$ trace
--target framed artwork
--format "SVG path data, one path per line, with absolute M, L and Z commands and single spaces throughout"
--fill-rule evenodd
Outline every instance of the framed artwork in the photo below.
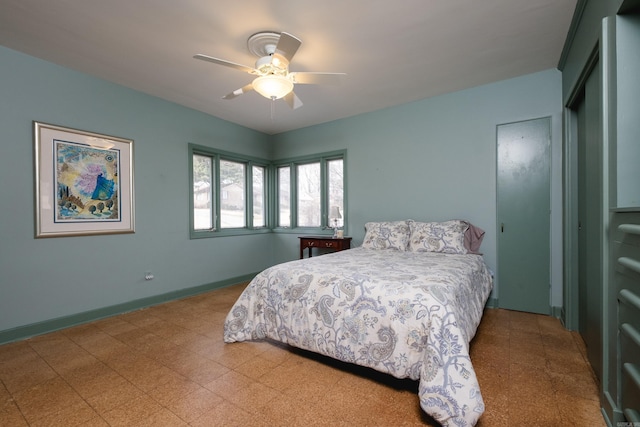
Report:
M 125 233 L 134 233 L 133 140 L 110 136 L 47 124 L 34 121 L 35 165 L 35 176 L 36 238 Z

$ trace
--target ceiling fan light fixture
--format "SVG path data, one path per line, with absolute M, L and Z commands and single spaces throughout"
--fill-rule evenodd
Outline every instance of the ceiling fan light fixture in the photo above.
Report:
M 289 73 L 289 63 L 298 50 L 302 42 L 297 37 L 285 32 L 275 32 L 267 31 L 257 33 L 250 37 L 248 41 L 249 51 L 258 57 L 255 68 L 202 54 L 196 54 L 194 58 L 233 68 L 255 76 L 252 82 L 222 97 L 226 100 L 234 99 L 243 94 L 254 90 L 264 97 L 271 100 L 284 99 L 291 109 L 296 109 L 302 106 L 302 102 L 293 91 L 295 84 L 327 84 L 338 83 L 339 78 L 345 73 L 297 72 Z M 274 110 L 274 103 L 272 103 L 272 115 Z
M 278 75 L 264 75 L 266 76 L 257 77 L 252 84 L 254 90 L 266 98 L 271 99 L 279 99 L 287 95 L 293 90 L 294 86 L 293 82 L 285 77 Z

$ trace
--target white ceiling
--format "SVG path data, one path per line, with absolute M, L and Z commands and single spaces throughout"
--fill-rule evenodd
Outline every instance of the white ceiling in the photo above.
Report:
M 153 95 L 268 134 L 273 134 L 355 115 L 496 81 L 557 67 L 577 0 L 322 0 L 0 0 L 0 45 Z M 272 102 L 252 92 L 232 100 L 222 100 L 222 96 L 250 82 L 253 76 L 234 69 L 193 59 L 194 54 L 201 53 L 253 67 L 257 58 L 248 51 L 247 38 L 262 30 L 291 33 L 302 40 L 302 45 L 291 62 L 290 71 L 344 72 L 348 74 L 341 86 L 297 85 L 295 91 L 305 106 L 292 111 L 283 100 Z

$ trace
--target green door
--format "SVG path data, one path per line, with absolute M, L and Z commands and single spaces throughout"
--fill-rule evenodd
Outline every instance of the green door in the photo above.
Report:
M 550 314 L 550 117 L 497 126 L 497 169 L 498 266 L 497 278 L 499 307 L 507 309 L 546 314 Z
M 587 356 L 598 378 L 602 379 L 602 301 L 603 295 L 602 280 L 602 241 L 600 228 L 603 220 L 601 215 L 602 197 L 602 161 L 600 70 L 597 63 L 585 81 L 584 96 L 575 107 L 577 111 L 578 125 L 578 232 L 578 293 L 579 331 L 586 345 Z

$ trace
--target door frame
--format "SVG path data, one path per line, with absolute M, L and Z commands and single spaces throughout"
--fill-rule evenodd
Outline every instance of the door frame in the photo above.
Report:
M 578 141 L 577 114 L 574 108 L 584 90 L 588 78 L 595 67 L 600 67 L 601 118 L 600 141 L 601 139 L 600 155 L 601 179 L 597 190 L 601 193 L 598 228 L 600 269 L 598 280 L 603 284 L 600 294 L 601 308 L 599 321 L 601 330 L 600 367 L 599 389 L 601 406 L 608 419 L 616 419 L 616 400 L 607 390 L 618 380 L 610 372 L 611 363 L 616 363 L 610 358 L 609 347 L 615 344 L 615 336 L 609 332 L 609 323 L 616 320 L 617 315 L 608 309 L 609 249 L 610 197 L 610 161 L 611 147 L 615 139 L 615 116 L 615 78 L 611 76 L 615 52 L 615 48 L 610 45 L 614 40 L 615 24 L 605 17 L 602 23 L 601 33 L 588 59 L 564 104 L 565 136 L 564 152 L 565 232 L 564 264 L 565 284 L 562 322 L 570 330 L 579 330 L 579 307 L 578 220 Z

